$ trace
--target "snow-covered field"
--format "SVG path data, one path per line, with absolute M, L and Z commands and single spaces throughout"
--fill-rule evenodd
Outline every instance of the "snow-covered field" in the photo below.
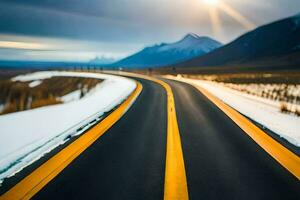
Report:
M 263 97 L 262 99 L 266 99 L 271 100 L 267 102 L 272 103 L 272 104 L 277 106 L 279 110 L 281 110 L 283 105 L 286 105 L 286 109 L 285 112 L 288 112 L 300 116 L 300 85 L 298 84 L 259 84 L 255 83 L 250 84 L 224 83 L 219 83 L 222 84 L 226 87 L 248 94 L 251 94 L 248 96 L 252 96 Z
M 280 112 L 279 106 L 279 102 L 248 94 L 227 87 L 223 84 L 210 81 L 197 80 L 185 78 L 178 77 L 177 80 L 189 83 L 194 85 L 199 86 L 207 90 L 227 104 L 246 116 L 259 123 L 288 141 L 294 145 L 300 148 L 300 117 L 293 115 Z
M 5 178 L 13 175 L 41 157 L 59 145 L 64 143 L 73 136 L 80 134 L 85 130 L 100 120 L 104 113 L 109 111 L 115 107 L 123 101 L 133 92 L 136 87 L 136 83 L 130 79 L 109 75 L 95 73 L 63 72 L 38 72 L 30 74 L 18 76 L 12 79 L 15 81 L 33 81 L 34 85 L 39 84 L 43 79 L 50 78 L 54 76 L 62 76 L 94 78 L 105 80 L 99 84 L 86 95 L 82 99 L 78 100 L 78 92 L 75 91 L 63 97 L 64 104 L 53 105 L 25 111 L 8 114 L 0 116 L 0 183 Z

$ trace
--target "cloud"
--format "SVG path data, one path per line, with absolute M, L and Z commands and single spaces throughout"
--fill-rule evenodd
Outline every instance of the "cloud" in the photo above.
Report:
M 55 43 L 55 48 L 58 51 L 70 51 L 67 46 L 72 43 L 74 51 L 103 52 L 120 56 L 131 53 L 153 43 L 168 42 L 176 41 L 188 32 L 194 32 L 200 35 L 206 35 L 214 37 L 213 30 L 211 25 L 206 7 L 201 4 L 201 0 L 89 0 L 87 1 L 79 0 L 0 0 L 0 41 L 41 43 L 47 45 Z M 300 1 L 296 0 L 267 0 L 263 1 L 259 0 L 222 0 L 236 9 L 251 21 L 258 25 L 270 22 L 293 14 L 300 10 Z M 248 30 L 223 13 L 220 13 L 222 34 L 215 39 L 225 42 L 232 40 Z M 17 35 L 22 36 L 29 36 L 31 40 L 17 40 Z M 2 35 L 9 35 L 14 36 L 9 40 L 5 40 Z
M 8 33 L 39 36 L 54 37 L 69 38 L 91 40 L 115 41 L 116 38 L 120 42 L 127 38 L 127 33 L 129 37 L 134 34 L 135 26 L 120 20 L 116 20 L 108 18 L 81 15 L 62 11 L 45 8 L 36 9 L 35 7 L 29 6 L 5 4 L 0 6 L 0 11 L 1 15 L 0 20 L 0 25 L 2 33 Z M 121 34 L 125 30 L 126 30 L 126 34 Z
M 0 41 L 0 48 L 4 48 L 17 49 L 32 49 L 32 50 L 34 49 L 41 50 L 49 48 L 47 45 L 36 43 L 20 42 L 4 41 Z
M 130 53 L 134 53 L 140 46 L 140 45 L 129 43 L 125 45 L 121 45 L 117 42 L 88 41 L 82 40 L 77 40 L 62 38 L 43 37 L 29 36 L 25 36 L 5 34 L 0 34 L 0 60 L 8 60 L 6 59 L 15 60 L 43 60 L 78 61 L 84 61 L 89 60 L 96 57 L 104 57 L 115 58 L 117 59 L 125 56 Z

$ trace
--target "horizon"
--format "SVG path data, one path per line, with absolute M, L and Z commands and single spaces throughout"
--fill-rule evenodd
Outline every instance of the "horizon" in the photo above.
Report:
M 3 16 L 0 20 L 0 61 L 34 61 L 57 62 L 86 62 L 96 58 L 104 58 L 118 60 L 133 54 L 149 46 L 162 43 L 171 43 L 179 40 L 189 33 L 194 33 L 200 36 L 206 36 L 225 44 L 229 43 L 245 33 L 262 25 L 295 15 L 299 13 L 300 3 L 294 0 L 289 0 L 284 3 L 277 0 L 273 1 L 269 0 L 263 3 L 257 1 L 249 1 L 239 2 L 235 0 L 210 1 L 204 0 L 195 0 L 185 1 L 179 0 L 173 1 L 172 5 L 168 4 L 168 0 L 164 0 L 161 4 L 157 1 L 148 1 L 141 3 L 134 0 L 122 6 L 122 0 L 106 1 L 93 0 L 87 3 L 79 1 L 63 2 L 54 1 L 50 3 L 46 1 L 37 1 L 33 0 L 22 2 L 18 0 L 0 2 Z M 157 15 L 153 15 L 150 8 L 156 9 Z M 256 15 L 251 14 L 254 10 Z M 189 15 L 185 15 L 189 11 Z

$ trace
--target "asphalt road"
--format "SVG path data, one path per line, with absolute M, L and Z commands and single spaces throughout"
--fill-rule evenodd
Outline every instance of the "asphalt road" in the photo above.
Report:
M 300 185 L 298 180 L 282 167 L 247 135 L 228 117 L 196 89 L 188 84 L 168 80 L 174 94 L 179 129 L 181 137 L 189 194 L 190 199 L 273 199 L 300 199 Z M 143 85 L 143 90 L 140 96 L 130 109 L 116 124 L 38 193 L 33 199 L 126 199 L 130 200 L 141 199 L 163 199 L 166 146 L 167 118 L 166 107 L 166 94 L 161 86 L 149 81 L 139 80 Z
M 175 99 L 175 103 L 184 156 L 188 187 L 190 199 L 260 199 L 300 199 L 300 182 L 282 167 L 260 147 L 247 135 L 228 117 L 196 89 L 188 84 L 172 81 L 165 81 L 171 85 Z
M 137 100 L 123 117 L 109 130 L 56 177 L 35 195 L 33 199 L 51 200 L 56 199 L 117 199 L 115 200 L 126 199 L 130 200 L 139 199 L 163 199 L 166 146 L 167 123 L 166 94 L 163 88 L 159 85 L 149 81 L 139 80 L 143 86 L 143 90 Z

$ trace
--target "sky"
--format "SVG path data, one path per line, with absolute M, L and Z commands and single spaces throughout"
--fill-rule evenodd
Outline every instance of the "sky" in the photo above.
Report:
M 188 33 L 195 33 L 201 36 L 209 36 L 223 43 L 227 43 L 244 33 L 264 24 L 283 18 L 291 16 L 300 12 L 300 0 L 294 0 L 165 0 L 46 0 L 0 0 L 0 60 L 30 60 L 63 61 L 87 61 L 96 57 L 100 57 L 119 59 L 140 50 L 146 46 L 164 42 L 173 42 L 179 40 Z

